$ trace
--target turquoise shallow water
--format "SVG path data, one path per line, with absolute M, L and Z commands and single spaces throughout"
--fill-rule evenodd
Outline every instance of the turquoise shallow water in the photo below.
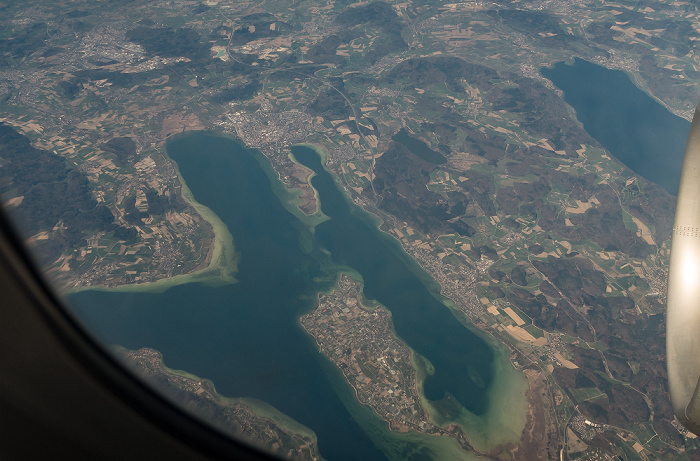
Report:
M 638 174 L 658 184 L 674 196 L 677 192 L 686 140 L 690 127 L 690 122 L 671 113 L 664 106 L 634 85 L 628 75 L 621 71 L 612 70 L 575 58 L 573 64 L 557 63 L 551 68 L 542 68 L 541 73 L 563 91 L 565 100 L 575 109 L 578 118 L 588 133 L 601 143 L 609 152 Z
M 486 387 L 491 383 L 493 352 L 483 340 L 463 326 L 452 314 L 426 287 L 412 269 L 411 263 L 392 238 L 378 232 L 372 224 L 353 211 L 335 185 L 331 176 L 321 165 L 318 155 L 309 148 L 296 146 L 292 151 L 297 160 L 314 171 L 316 175 L 311 182 L 320 195 L 322 212 L 332 218 L 316 227 L 316 237 L 323 247 L 330 251 L 336 263 L 348 265 L 361 274 L 364 280 L 364 292 L 367 297 L 378 301 L 390 310 L 397 334 L 417 352 L 430 361 L 435 369 L 435 374 L 427 377 L 424 388 L 426 397 L 432 401 L 447 398 L 447 392 L 473 413 L 481 414 L 487 410 Z
M 319 353 L 313 340 L 299 326 L 298 317 L 315 306 L 317 292 L 330 289 L 339 270 L 348 266 L 364 276 L 366 296 L 384 303 L 392 312 L 397 333 L 418 352 L 430 360 L 436 371 L 425 383 L 426 397 L 457 409 L 456 400 L 477 416 L 487 411 L 494 356 L 488 344 L 460 323 L 426 286 L 426 277 L 394 240 L 378 231 L 363 211 L 347 203 L 313 150 L 303 147 L 292 148 L 297 160 L 317 171 L 312 183 L 318 191 L 323 210 L 331 219 L 316 226 L 315 233 L 281 204 L 279 182 L 269 180 L 272 174 L 267 160 L 232 140 L 206 133 L 195 133 L 170 142 L 167 149 L 196 200 L 215 212 L 231 231 L 238 256 L 237 283 L 223 286 L 188 283 L 170 288 L 163 293 L 84 291 L 68 296 L 79 318 L 105 342 L 130 348 L 151 347 L 162 352 L 167 367 L 185 370 L 213 381 L 222 395 L 234 397 L 252 397 L 263 400 L 316 432 L 321 453 L 327 459 L 440 459 L 444 448 L 432 438 L 394 434 L 387 430 L 386 425 L 352 397 L 353 392 L 339 372 Z

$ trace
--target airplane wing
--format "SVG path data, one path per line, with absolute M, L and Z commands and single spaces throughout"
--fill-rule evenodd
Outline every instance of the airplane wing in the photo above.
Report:
M 690 130 L 683 163 L 674 222 L 670 265 L 668 282 L 666 339 L 668 380 L 673 410 L 679 421 L 694 434 L 700 434 L 700 109 L 700 104 L 696 109 Z

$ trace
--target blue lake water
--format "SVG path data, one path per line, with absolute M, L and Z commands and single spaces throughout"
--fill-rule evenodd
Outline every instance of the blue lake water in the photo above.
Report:
M 298 324 L 298 317 L 315 306 L 317 292 L 330 289 L 340 269 L 349 267 L 364 277 L 366 297 L 378 300 L 391 310 L 397 334 L 432 363 L 436 372 L 425 379 L 425 395 L 446 409 L 459 412 L 462 407 L 479 416 L 488 410 L 488 389 L 492 381 L 494 353 L 482 338 L 461 324 L 435 294 L 436 287 L 393 239 L 379 231 L 365 212 L 348 202 L 322 165 L 316 152 L 300 145 L 292 149 L 297 160 L 317 173 L 312 182 L 319 195 L 323 212 L 332 219 L 317 225 L 314 232 L 284 207 L 274 189 L 281 190 L 266 159 L 232 140 L 207 133 L 194 133 L 168 143 L 168 152 L 197 201 L 209 207 L 230 228 L 239 258 L 236 284 L 214 287 L 194 282 L 173 287 L 162 293 L 85 291 L 70 295 L 69 300 L 84 323 L 107 343 L 134 349 L 148 346 L 162 352 L 166 366 L 187 371 L 212 380 L 222 395 L 234 397 L 252 397 L 263 400 L 316 432 L 321 454 L 328 459 L 440 459 L 439 447 L 420 438 L 391 433 L 386 424 L 354 399 L 352 390 L 338 370 L 318 353 L 317 346 Z
M 564 92 L 564 98 L 575 110 L 578 118 L 588 133 L 601 143 L 610 153 L 638 174 L 662 187 L 676 196 L 686 141 L 690 126 L 690 122 L 669 112 L 664 106 L 634 85 L 629 76 L 622 71 L 612 70 L 575 58 L 573 64 L 557 63 L 551 68 L 542 68 L 541 73 Z

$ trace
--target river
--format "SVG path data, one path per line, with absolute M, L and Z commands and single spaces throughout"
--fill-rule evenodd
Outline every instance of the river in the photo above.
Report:
M 586 131 L 619 160 L 641 176 L 661 186 L 674 196 L 677 192 L 686 140 L 690 127 L 690 122 L 669 112 L 664 106 L 636 86 L 625 72 L 605 68 L 576 57 L 571 65 L 561 61 L 550 68 L 542 68 L 541 73 L 563 91 L 565 101 L 575 109 L 578 120 L 583 124 Z
M 162 352 L 166 366 L 187 371 L 212 380 L 222 396 L 259 398 L 315 431 L 321 454 L 328 459 L 437 459 L 454 457 L 456 443 L 425 435 L 391 433 L 384 422 L 354 399 L 353 391 L 339 371 L 319 353 L 316 345 L 300 326 L 297 318 L 315 306 L 317 292 L 331 289 L 340 270 L 353 271 L 364 278 L 364 294 L 390 308 L 398 335 L 431 363 L 436 372 L 425 379 L 425 395 L 442 413 L 442 419 L 459 419 L 464 412 L 483 423 L 481 439 L 501 440 L 504 433 L 517 438 L 520 418 L 524 424 L 523 382 L 507 361 L 507 354 L 499 353 L 478 334 L 461 324 L 435 294 L 437 287 L 392 238 L 378 230 L 371 216 L 352 204 L 340 192 L 315 151 L 299 145 L 292 149 L 296 159 L 316 172 L 312 182 L 328 220 L 312 227 L 282 205 L 291 199 L 276 178 L 266 158 L 229 139 L 200 131 L 169 142 L 167 149 L 195 200 L 211 209 L 231 231 L 238 258 L 237 282 L 220 286 L 195 282 L 174 286 L 161 293 L 136 291 L 132 292 L 82 291 L 68 297 L 80 319 L 104 342 L 134 349 L 148 346 Z M 502 405 L 511 405 L 514 397 L 523 415 L 508 415 Z

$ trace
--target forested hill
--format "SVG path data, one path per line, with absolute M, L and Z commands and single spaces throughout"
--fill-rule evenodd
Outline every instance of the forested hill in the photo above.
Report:
M 26 239 L 45 232 L 53 238 L 35 238 L 41 259 L 48 263 L 55 261 L 65 250 L 85 245 L 83 232 L 113 231 L 124 239 L 130 238 L 129 230 L 117 226 L 112 213 L 106 206 L 97 202 L 90 189 L 85 175 L 69 166 L 65 159 L 51 152 L 33 147 L 28 138 L 7 124 L 0 124 L 0 197 L 9 205 L 5 208 L 19 224 L 20 234 Z

